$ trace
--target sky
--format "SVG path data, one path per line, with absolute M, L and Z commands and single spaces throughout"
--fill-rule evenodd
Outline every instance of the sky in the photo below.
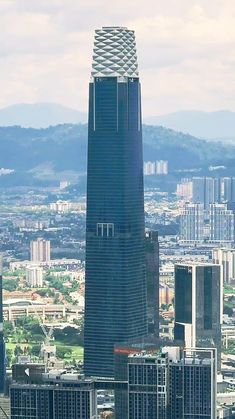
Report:
M 0 0 L 0 108 L 18 103 L 53 102 L 61 104 L 83 111 L 87 111 L 88 103 L 88 85 L 90 76 L 94 30 L 103 26 L 125 26 L 136 31 L 137 49 L 142 90 L 143 113 L 145 117 L 163 114 L 180 110 L 195 110 L 213 111 L 223 109 L 235 111 L 235 0 L 84 0 Z

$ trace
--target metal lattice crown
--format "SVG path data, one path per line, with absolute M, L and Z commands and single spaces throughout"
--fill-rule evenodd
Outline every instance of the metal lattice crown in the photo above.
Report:
M 139 77 L 136 49 L 135 35 L 133 31 L 123 27 L 104 27 L 100 30 L 95 30 L 95 38 L 93 55 L 92 72 L 92 77 L 117 77 L 121 76 L 126 77 Z

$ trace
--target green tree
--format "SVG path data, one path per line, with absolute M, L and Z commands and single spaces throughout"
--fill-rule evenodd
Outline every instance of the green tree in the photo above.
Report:
M 12 362 L 13 354 L 13 350 L 8 348 L 6 351 L 7 365 L 9 367 L 11 366 Z
M 61 347 L 57 347 L 56 352 L 58 358 L 63 359 L 67 356 L 65 355 L 71 355 L 72 351 L 70 348 L 59 346 Z
M 18 287 L 18 280 L 14 279 L 3 279 L 3 289 L 9 291 L 15 291 Z
M 22 348 L 18 345 L 17 345 L 14 350 L 14 354 L 16 358 L 17 357 L 23 354 L 23 352 Z
M 12 335 L 14 331 L 14 329 L 12 323 L 8 321 L 4 321 L 4 335 L 5 337 L 9 337 L 12 336 Z
M 41 345 L 34 345 L 30 348 L 29 353 L 30 355 L 34 356 L 39 357 L 41 349 Z

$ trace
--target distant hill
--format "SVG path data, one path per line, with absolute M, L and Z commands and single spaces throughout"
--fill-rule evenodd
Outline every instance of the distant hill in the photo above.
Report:
M 87 125 L 63 124 L 44 129 L 24 128 L 18 126 L 6 127 L 0 127 L 0 167 L 9 169 L 13 169 L 17 172 L 29 172 L 33 176 L 39 173 L 46 172 L 53 172 L 72 171 L 78 173 L 85 173 L 86 169 L 87 141 Z M 182 133 L 156 126 L 151 126 L 143 125 L 144 154 L 144 160 L 150 160 L 165 159 L 169 161 L 169 166 L 171 171 L 182 169 L 201 168 L 208 168 L 208 165 L 222 165 L 235 167 L 235 147 L 231 145 L 227 145 L 217 142 L 207 142 Z
M 194 111 L 180 111 L 177 112 L 155 117 L 149 117 L 145 119 L 146 123 L 154 125 L 160 125 L 167 128 L 173 129 L 177 131 L 189 134 L 199 138 L 210 139 L 215 139 L 235 141 L 235 112 L 227 111 L 208 112 Z
M 70 108 L 61 105 L 50 103 L 38 103 L 34 104 L 18 104 L 7 107 L 0 110 L 0 126 L 11 126 L 18 125 L 22 127 L 42 128 L 46 128 L 50 126 L 54 126 L 60 124 L 68 123 L 72 124 L 85 123 L 87 122 L 87 116 L 86 114 Z

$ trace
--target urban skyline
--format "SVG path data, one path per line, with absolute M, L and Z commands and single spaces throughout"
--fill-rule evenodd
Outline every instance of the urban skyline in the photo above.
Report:
M 21 162 L 17 141 L 32 149 L 34 162 L 25 182 L 23 169 L 1 168 L 0 251 L 3 257 L 3 268 L 0 272 L 0 412 L 10 419 L 76 419 L 199 419 L 232 419 L 235 415 L 235 184 L 233 145 L 211 143 L 158 127 L 157 132 L 150 126 L 145 127 L 145 156 L 143 160 L 142 127 L 142 102 L 135 32 L 131 26 L 97 26 L 95 30 L 89 91 L 88 141 L 83 141 L 88 126 L 58 125 L 56 137 L 52 126 L 43 130 L 43 137 L 37 137 L 38 131 L 30 128 L 20 136 L 18 127 L 0 128 L 0 147 L 10 141 L 9 128 L 14 138 L 12 156 Z M 65 132 L 72 136 L 72 152 L 68 160 L 54 167 L 49 155 L 62 152 L 68 146 Z M 87 151 L 87 173 L 80 167 L 78 177 L 74 178 L 69 165 L 74 156 L 78 166 L 80 154 Z M 191 22 L 211 13 L 205 0 L 204 7 L 188 7 Z M 49 5 L 30 6 L 33 15 L 36 11 L 40 22 L 42 6 L 45 13 L 58 12 L 58 0 Z M 42 168 L 38 159 L 37 143 L 48 160 Z M 158 151 L 163 137 L 174 158 L 169 159 L 166 150 Z M 6 0 L 4 10 L 9 11 L 12 5 Z M 215 2 L 213 19 L 220 10 Z M 26 0 L 19 13 L 29 7 Z M 50 181 L 51 172 L 55 175 L 55 183 Z M 142 50 L 142 62 L 148 59 Z M 49 131 L 50 147 L 46 145 Z M 222 154 L 226 162 L 218 160 Z

